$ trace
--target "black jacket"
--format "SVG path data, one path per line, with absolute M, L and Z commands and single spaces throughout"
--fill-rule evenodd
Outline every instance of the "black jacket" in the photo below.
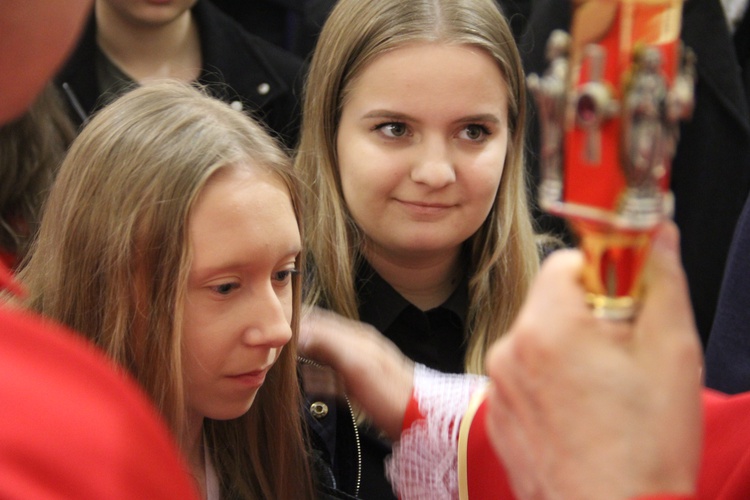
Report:
M 207 0 L 199 0 L 192 9 L 198 27 L 202 54 L 202 66 L 199 83 L 206 85 L 212 94 L 228 102 L 239 101 L 257 117 L 263 120 L 271 130 L 280 136 L 288 147 L 294 147 L 299 132 L 301 91 L 304 74 L 303 63 L 299 58 L 254 35 L 247 33 L 234 21 Z M 76 48 L 56 78 L 57 85 L 67 84 L 68 89 L 63 88 L 69 99 L 73 96 L 80 104 L 86 114 L 90 115 L 103 104 L 99 90 L 96 75 L 96 61 L 98 49 L 96 42 L 96 24 L 93 13 Z M 80 124 L 81 120 L 71 107 L 72 115 Z
M 750 198 L 738 224 L 730 253 L 711 335 L 707 346 L 705 360 L 705 382 L 707 387 L 731 394 L 750 391 L 750 258 Z
M 301 387 L 305 396 L 303 415 L 311 444 L 317 459 L 318 477 L 325 481 L 320 481 L 341 494 L 359 498 L 361 493 L 362 471 L 362 462 L 359 430 L 355 422 L 353 410 L 335 374 L 331 369 L 309 360 L 303 358 L 298 365 Z
M 733 242 L 731 247 L 713 326 L 706 351 L 705 366 L 706 386 L 731 394 L 750 391 L 750 203 L 749 198 L 736 228 Z M 735 34 L 735 45 L 742 64 L 744 81 L 750 81 L 750 13 L 746 13 L 745 18 Z

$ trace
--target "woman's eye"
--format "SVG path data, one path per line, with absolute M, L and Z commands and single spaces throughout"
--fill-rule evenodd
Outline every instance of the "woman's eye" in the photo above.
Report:
M 286 269 L 284 270 L 278 271 L 273 274 L 273 280 L 278 284 L 283 285 L 289 283 L 294 275 L 296 275 L 299 271 L 296 269 Z
M 483 140 L 490 135 L 490 131 L 484 126 L 476 124 L 472 124 L 465 127 L 461 132 L 460 137 L 471 141 L 478 142 Z
M 389 122 L 377 126 L 377 129 L 381 131 L 385 136 L 392 138 L 399 138 L 407 135 L 408 130 L 406 124 L 399 122 Z
M 224 283 L 212 286 L 211 289 L 215 292 L 221 295 L 227 295 L 237 288 L 239 288 L 239 284 L 235 283 Z

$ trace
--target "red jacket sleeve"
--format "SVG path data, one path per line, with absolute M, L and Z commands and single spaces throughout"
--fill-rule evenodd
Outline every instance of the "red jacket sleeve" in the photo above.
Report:
M 703 396 L 704 404 L 704 444 L 698 484 L 698 498 L 709 500 L 723 500 L 750 499 L 750 392 L 734 396 L 729 396 L 706 389 Z
M 486 399 L 478 409 L 471 425 L 467 447 L 467 477 L 469 500 L 511 499 L 515 498 L 512 491 L 502 463 L 493 452 L 486 431 L 485 421 L 487 413 Z M 694 496 L 686 495 L 666 494 L 643 496 L 632 499 L 634 500 L 695 500 Z M 730 497 L 736 499 L 743 498 L 750 498 L 750 496 Z M 704 498 L 718 498 L 706 496 Z
M 662 495 L 639 496 L 631 500 L 694 500 L 696 497 L 688 495 L 689 496 L 681 495 L 673 495 L 666 494 Z
M 154 407 L 134 381 L 81 336 L 31 314 L 0 306 L 0 469 L 0 498 L 54 499 L 58 498 L 131 500 L 136 498 L 197 500 L 199 496 L 171 434 Z
M 704 443 L 698 480 L 698 491 L 696 497 L 665 494 L 639 497 L 632 500 L 729 500 L 750 499 L 750 393 L 733 396 L 728 396 L 706 389 L 703 394 L 704 416 Z M 470 424 L 464 452 L 466 457 L 466 479 L 470 500 L 499 499 L 513 498 L 507 477 L 501 462 L 494 454 L 485 430 L 487 406 L 484 401 L 473 416 Z M 412 401 L 404 422 L 404 428 L 408 428 L 414 420 L 421 418 L 418 406 Z

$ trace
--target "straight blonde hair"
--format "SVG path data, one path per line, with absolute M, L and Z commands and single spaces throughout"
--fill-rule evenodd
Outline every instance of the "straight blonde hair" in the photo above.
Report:
M 509 328 L 519 309 L 538 266 L 539 258 L 528 205 L 523 151 L 526 114 L 525 82 L 520 58 L 509 26 L 493 0 L 340 0 L 324 25 L 311 64 L 305 90 L 301 139 L 294 165 L 307 186 L 305 221 L 307 232 L 306 244 L 309 261 L 309 300 L 350 318 L 359 319 L 354 280 L 355 269 L 362 256 L 363 235 L 344 203 L 337 160 L 336 141 L 341 113 L 352 84 L 367 65 L 381 55 L 408 44 L 428 42 L 473 46 L 485 51 L 495 60 L 507 84 L 509 99 L 508 125 L 510 138 L 502 177 L 495 201 L 485 223 L 464 243 L 468 261 L 470 303 L 465 334 L 467 343 L 466 372 L 479 373 L 484 372 L 484 357 L 490 345 Z
M 133 375 L 146 390 L 171 427 L 179 443 L 186 434 L 185 384 L 182 368 L 182 334 L 183 306 L 191 260 L 188 226 L 192 208 L 208 180 L 223 168 L 265 169 L 279 176 L 287 185 L 298 222 L 300 218 L 299 186 L 291 169 L 290 159 L 259 125 L 240 112 L 186 84 L 162 83 L 137 88 L 103 109 L 80 133 L 64 162 L 49 199 L 32 255 L 18 276 L 28 289 L 27 306 L 82 333 Z M 312 479 L 299 415 L 300 397 L 296 372 L 296 347 L 299 322 L 301 283 L 294 279 L 293 338 L 274 365 L 249 412 L 239 418 L 226 421 L 204 420 L 204 436 L 221 483 L 221 498 L 313 498 Z

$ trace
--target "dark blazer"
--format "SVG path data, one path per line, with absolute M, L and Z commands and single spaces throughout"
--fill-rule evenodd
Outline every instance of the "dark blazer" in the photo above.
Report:
M 750 284 L 750 215 L 750 197 L 748 199 L 736 229 L 727 264 L 712 331 L 707 345 L 705 363 L 706 386 L 731 394 L 750 391 Z M 745 82 L 750 80 L 750 16 L 746 14 L 734 37 L 735 45 L 742 65 Z
M 202 67 L 198 82 L 204 85 L 216 96 L 229 102 L 238 100 L 257 117 L 263 120 L 271 130 L 280 135 L 287 146 L 294 146 L 298 137 L 301 107 L 300 102 L 303 77 L 303 64 L 299 58 L 254 35 L 248 33 L 234 21 L 207 0 L 199 0 L 192 9 L 198 26 L 202 55 Z M 96 42 L 96 24 L 93 13 L 76 48 L 55 79 L 59 86 L 66 82 L 86 114 L 90 114 L 102 105 L 96 74 L 96 60 L 98 49 Z M 74 117 L 80 122 L 80 118 L 73 112 Z
M 214 0 L 215 4 L 239 22 L 246 30 L 290 51 L 303 59 L 308 59 L 311 55 L 322 27 L 336 0 Z
M 734 241 L 731 248 L 712 331 L 707 346 L 705 360 L 705 382 L 708 387 L 731 394 L 750 391 L 750 200 L 749 198 L 736 229 Z
M 697 54 L 696 108 L 692 120 L 681 125 L 681 135 L 672 169 L 671 188 L 675 196 L 675 220 L 681 231 L 682 258 L 688 277 L 691 298 L 699 331 L 704 345 L 709 338 L 727 255 L 735 226 L 750 188 L 750 122 L 746 97 L 748 82 L 744 82 L 719 0 L 685 1 L 683 13 L 682 41 Z M 520 47 L 527 71 L 540 73 L 545 69 L 544 45 L 550 32 L 555 28 L 567 29 L 571 14 L 569 2 L 557 0 L 537 0 Z M 538 163 L 534 151 L 538 151 L 538 132 L 532 132 L 530 167 L 538 180 Z M 543 228 L 561 229 L 560 222 L 548 217 L 541 217 Z M 530 122 L 534 131 L 536 118 L 532 116 Z

